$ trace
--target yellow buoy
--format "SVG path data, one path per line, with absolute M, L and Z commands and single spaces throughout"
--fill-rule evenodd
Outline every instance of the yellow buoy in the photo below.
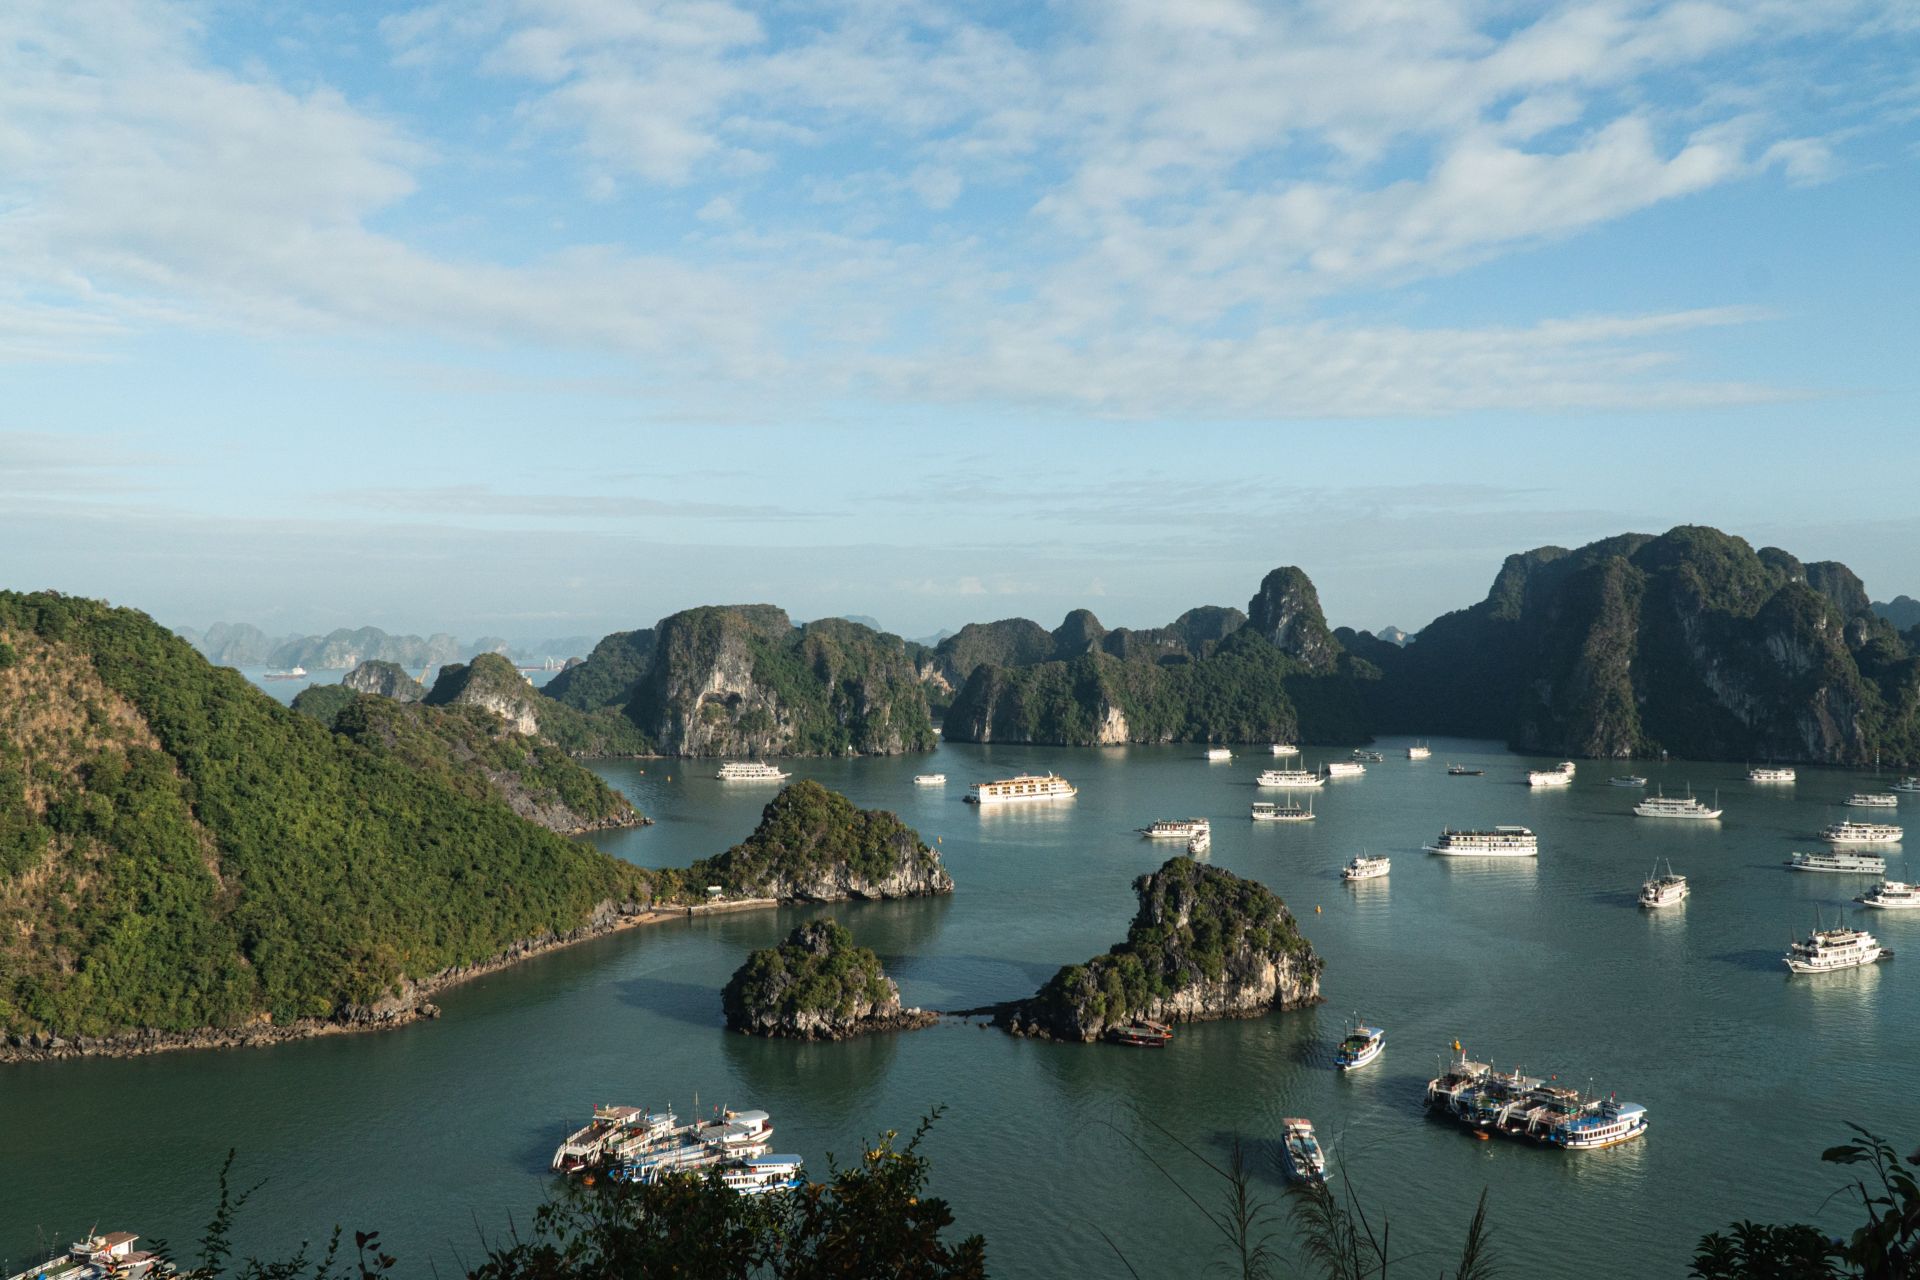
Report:
M 1321 906 L 1316 905 L 1316 914 L 1321 914 L 1322 910 Z

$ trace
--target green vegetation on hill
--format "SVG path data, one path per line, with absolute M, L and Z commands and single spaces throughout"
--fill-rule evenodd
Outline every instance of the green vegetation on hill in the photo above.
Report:
M 1156 872 L 1135 880 L 1140 905 L 1123 944 L 1083 964 L 1065 966 L 1021 1008 L 1017 1020 L 1063 1038 L 1091 1038 L 1134 1017 L 1165 1018 L 1174 1007 L 1190 1017 L 1229 1016 L 1314 999 L 1321 964 L 1281 899 L 1262 884 L 1187 858 L 1173 858 Z
M 291 707 L 297 713 L 308 716 L 331 728 L 339 713 L 361 695 L 341 684 L 310 685 L 298 692 L 292 700 Z
M 653 742 L 629 719 L 614 709 L 584 711 L 541 695 L 508 660 L 498 654 L 483 654 L 466 664 L 446 665 L 424 700 L 428 706 L 469 705 L 485 707 L 517 726 L 522 733 L 538 733 L 562 749 L 580 756 L 651 755 Z
M 545 696 L 581 711 L 624 707 L 631 699 L 646 671 L 654 650 L 655 634 L 651 628 L 610 634 L 597 643 L 585 661 L 561 671 L 540 689 Z
M 846 897 L 905 896 L 950 892 L 953 884 L 934 852 L 892 812 L 857 808 L 844 796 L 808 779 L 788 785 L 764 808 L 761 821 L 748 839 L 715 857 L 697 862 L 686 875 L 690 886 L 720 885 L 728 894 L 752 894 L 825 900 Z
M 150 1029 L 182 1030 L 341 1015 L 382 1000 L 409 980 L 496 956 L 521 941 L 578 929 L 604 907 L 647 897 L 650 874 L 521 821 L 502 805 L 280 705 L 230 670 L 216 668 L 141 614 L 59 595 L 0 593 L 0 638 L 19 658 L 0 675 L 0 1031 L 77 1036 Z
M 737 1031 L 831 1039 L 860 1029 L 860 1022 L 892 1018 L 900 1013 L 899 991 L 871 949 L 856 945 L 850 931 L 832 919 L 802 923 L 781 945 L 752 952 L 721 992 L 727 1024 Z
M 1833 763 L 1920 763 L 1920 662 L 1889 623 L 1873 614 L 1857 576 L 1831 561 L 1807 564 L 1776 548 L 1753 549 L 1744 541 L 1709 528 L 1682 526 L 1659 536 L 1621 535 L 1572 551 L 1550 546 L 1508 558 L 1484 602 L 1435 620 L 1404 651 L 1377 644 L 1366 651 L 1385 676 L 1366 688 L 1370 716 L 1384 729 L 1506 738 L 1520 749 L 1594 756 L 1650 755 L 1662 751 L 1699 758 L 1810 760 Z

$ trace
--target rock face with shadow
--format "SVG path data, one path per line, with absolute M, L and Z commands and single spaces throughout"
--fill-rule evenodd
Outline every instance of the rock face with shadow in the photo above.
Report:
M 875 952 L 855 944 L 851 932 L 830 918 L 802 924 L 779 946 L 753 952 L 724 989 L 722 997 L 728 1028 L 750 1034 L 811 1040 L 837 1040 L 876 1031 L 913 1029 L 937 1021 L 937 1014 L 902 1007 L 897 984 L 887 976 Z
M 999 1009 L 994 1021 L 1013 1033 L 1089 1043 L 1138 1018 L 1172 1023 L 1257 1015 L 1317 1003 L 1323 962 L 1300 933 L 1285 903 L 1262 884 L 1177 856 L 1156 872 L 1134 881 L 1140 904 L 1124 943 L 1084 964 L 1065 966 L 1034 996 Z

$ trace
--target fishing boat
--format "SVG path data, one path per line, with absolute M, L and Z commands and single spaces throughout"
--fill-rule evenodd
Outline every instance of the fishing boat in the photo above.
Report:
M 1570 785 L 1575 775 L 1576 765 L 1571 761 L 1565 761 L 1551 770 L 1530 770 L 1527 775 L 1528 785 L 1532 787 L 1556 787 Z
M 1257 775 L 1256 786 L 1263 787 L 1294 789 L 1318 789 L 1324 785 L 1325 778 L 1316 772 L 1308 770 L 1266 770 Z
M 947 784 L 947 776 L 943 773 L 936 773 L 932 774 L 921 774 L 914 777 L 915 786 L 932 787 L 939 787 Z
M 1163 819 L 1153 822 L 1149 827 L 1137 829 L 1140 834 L 1149 839 L 1189 839 L 1202 832 L 1210 832 L 1210 822 L 1207 818 L 1195 817 L 1182 820 Z
M 1459 764 L 1449 764 L 1447 771 L 1447 775 L 1456 777 L 1479 776 L 1484 776 L 1486 770 Z
M 1391 869 L 1390 857 L 1359 855 L 1352 859 L 1342 870 L 1342 879 L 1348 882 L 1352 882 L 1388 876 Z
M 1640 890 L 1639 903 L 1643 908 L 1659 908 L 1683 901 L 1690 895 L 1687 877 L 1674 873 L 1669 862 L 1666 875 L 1659 875 L 1657 863 Z
M 1835 845 L 1867 845 L 1897 843 L 1903 838 L 1903 828 L 1897 825 L 1844 820 L 1826 827 L 1821 833 L 1821 839 Z
M 1885 809 L 1896 809 L 1899 804 L 1898 796 L 1890 792 L 1882 793 L 1853 793 L 1844 804 L 1851 807 Z
M 1609 785 L 1617 787 L 1630 788 L 1643 788 L 1647 785 L 1648 779 L 1638 775 L 1619 775 L 1609 778 Z
M 1222 746 L 1209 748 L 1205 754 L 1205 759 L 1211 762 L 1228 762 L 1232 760 L 1233 754 L 1230 748 Z
M 1714 805 L 1710 806 L 1693 797 L 1689 788 L 1685 797 L 1666 797 L 1658 791 L 1654 796 L 1644 798 L 1634 806 L 1633 813 L 1640 817 L 1712 820 L 1722 817 L 1723 810 L 1717 806 L 1717 790 Z
M 1894 881 L 1883 881 L 1856 898 L 1855 901 L 1872 908 L 1901 910 L 1920 908 L 1920 885 Z
M 1335 1053 L 1336 1067 L 1342 1071 L 1353 1070 L 1366 1065 L 1379 1057 L 1384 1050 L 1385 1031 L 1380 1028 L 1362 1025 L 1355 1023 L 1348 1031 Z
M 718 780 L 730 782 L 774 782 L 786 780 L 790 774 L 762 761 L 745 762 L 724 762 L 715 776 Z
M 1110 1028 L 1107 1036 L 1115 1043 L 1132 1047 L 1165 1047 L 1174 1035 L 1169 1025 L 1136 1016 L 1126 1023 Z
M 1877 853 L 1864 853 L 1838 848 L 1832 850 L 1807 853 L 1798 851 L 1791 853 L 1786 865 L 1794 871 L 1825 873 L 1883 875 L 1886 868 L 1885 859 Z
M 1829 929 L 1817 928 L 1805 938 L 1793 939 L 1782 961 L 1795 974 L 1819 973 L 1868 965 L 1892 956 L 1892 951 L 1882 946 L 1875 937 L 1866 931 L 1842 926 Z
M 1304 808 L 1291 800 L 1285 803 L 1265 802 L 1252 803 L 1250 815 L 1254 822 L 1305 822 L 1314 820 L 1315 816 L 1309 796 L 1309 804 Z
M 1769 767 L 1750 767 L 1747 777 L 1749 781 L 1757 783 L 1791 783 L 1797 780 L 1797 771 L 1790 767 Z
M 1406 748 L 1406 757 L 1410 760 L 1425 760 L 1431 758 L 1432 753 L 1429 745 L 1418 742 Z
M 1532 857 L 1538 855 L 1538 836 L 1525 826 L 1501 825 L 1485 830 L 1459 830 L 1444 828 L 1433 844 L 1425 846 L 1425 851 L 1439 856 L 1508 857 Z
M 1283 1158 L 1288 1176 L 1298 1182 L 1324 1182 L 1326 1178 L 1326 1161 L 1324 1153 L 1317 1140 L 1311 1122 L 1301 1117 L 1283 1118 Z

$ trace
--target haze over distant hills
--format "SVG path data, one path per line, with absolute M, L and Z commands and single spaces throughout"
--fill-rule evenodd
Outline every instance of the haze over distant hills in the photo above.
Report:
M 427 636 L 390 634 L 377 627 L 342 628 L 323 634 L 271 636 L 252 624 L 216 622 L 202 631 L 186 626 L 174 631 L 216 665 L 239 666 L 305 667 L 310 670 L 348 670 L 367 660 L 394 662 L 413 669 L 466 661 L 483 653 L 498 653 L 516 662 L 534 663 L 583 655 L 594 646 L 597 637 L 573 636 L 542 640 L 530 645 L 516 644 L 498 636 L 484 636 L 467 643 L 443 632 Z

